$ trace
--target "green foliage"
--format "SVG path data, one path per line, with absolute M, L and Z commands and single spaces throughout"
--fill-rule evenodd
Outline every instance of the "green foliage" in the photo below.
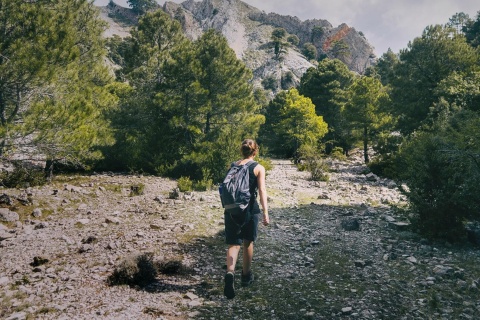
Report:
M 283 28 L 275 28 L 272 32 L 271 38 L 274 44 L 274 51 L 276 58 L 278 58 L 281 52 L 281 51 L 283 44 L 283 40 L 287 33 L 285 29 Z
M 311 37 L 311 42 L 314 43 L 318 42 L 322 38 L 325 33 L 325 29 L 323 27 L 319 26 L 315 26 L 312 28 Z
M 437 25 L 428 27 L 424 31 L 421 37 L 416 38 L 409 44 L 407 49 L 400 51 L 400 63 L 395 64 L 394 71 L 395 76 L 390 84 L 392 88 L 391 95 L 393 101 L 392 112 L 399 116 L 398 128 L 402 133 L 407 134 L 411 133 L 422 125 L 428 118 L 430 108 L 439 98 L 436 89 L 440 82 L 449 77 L 452 72 L 463 73 L 469 72 L 478 67 L 479 55 L 466 41 L 464 36 L 451 33 L 451 29 Z
M 435 91 L 436 95 L 441 97 L 451 105 L 455 109 L 467 109 L 476 111 L 480 110 L 480 71 L 474 71 L 462 74 L 458 73 L 454 71 L 446 78 L 440 81 Z
M 286 35 L 287 33 L 285 29 L 283 28 L 276 28 L 272 31 L 272 35 L 271 36 L 274 41 L 278 40 L 282 40 Z
M 258 113 L 260 106 L 256 103 L 253 88 L 250 82 L 252 74 L 236 56 L 224 37 L 213 29 L 206 32 L 194 42 L 187 40 L 182 33 L 180 24 L 161 11 L 147 13 L 140 19 L 138 27 L 132 31 L 132 39 L 125 41 L 126 50 L 121 51 L 125 62 L 123 71 L 130 85 L 116 88 L 120 101 L 120 109 L 111 115 L 117 132 L 117 144 L 109 162 L 135 170 L 142 169 L 149 172 L 177 177 L 187 177 L 195 181 L 200 188 L 208 189 L 214 180 L 221 179 L 228 164 L 238 157 L 238 146 L 245 136 L 255 137 L 264 117 Z M 131 55 L 135 50 L 140 52 L 136 55 Z
M 467 43 L 469 43 L 472 47 L 476 48 L 480 46 L 480 11 L 479 11 L 476 16 L 476 20 L 468 19 L 467 20 L 462 28 L 463 33 L 464 32 L 466 39 Z
M 322 157 L 319 150 L 313 146 L 309 145 L 303 145 L 299 148 L 298 153 L 297 166 L 301 171 L 306 170 L 311 173 L 311 180 L 316 181 L 322 181 L 329 182 L 329 176 L 328 174 L 329 168 Z
M 278 86 L 277 81 L 274 76 L 269 76 L 265 78 L 261 82 L 264 89 L 269 90 L 275 91 L 276 90 Z
M 337 146 L 333 148 L 330 154 L 330 158 L 331 157 L 335 159 L 342 160 L 346 160 L 347 158 L 343 149 L 342 148 Z
M 98 147 L 113 143 L 112 134 L 109 124 L 104 114 L 116 104 L 116 99 L 108 89 L 112 79 L 104 63 L 105 52 L 102 34 L 106 25 L 99 15 L 98 9 L 90 1 L 82 0 L 72 2 L 64 0 L 26 2 L 18 0 L 0 2 L 0 31 L 3 35 L 0 39 L 0 103 L 0 155 L 7 155 L 20 152 L 29 154 L 36 153 L 48 159 L 83 163 L 101 158 Z
M 433 237 L 445 238 L 449 240 L 458 240 L 466 236 L 463 224 L 466 219 L 479 220 L 480 194 L 479 190 L 480 180 L 480 134 L 478 130 L 480 123 L 480 116 L 476 113 L 469 111 L 464 111 L 458 113 L 445 123 L 440 123 L 430 132 L 420 132 L 412 139 L 402 145 L 399 161 L 401 177 L 408 187 L 406 194 L 417 217 L 416 224 L 420 231 L 428 236 Z
M 344 63 L 339 60 L 325 59 L 319 62 L 317 68 L 310 68 L 302 77 L 299 88 L 300 94 L 310 98 L 315 106 L 316 114 L 322 116 L 329 126 L 329 131 L 325 138 L 335 146 L 339 146 L 348 151 L 351 147 L 349 141 L 350 133 L 345 125 L 345 121 L 341 112 L 342 107 L 348 99 L 347 90 L 353 81 L 353 74 Z
M 266 146 L 276 154 L 290 157 L 293 156 L 302 145 L 311 145 L 316 146 L 318 142 L 328 131 L 327 124 L 323 121 L 323 117 L 315 115 L 315 108 L 310 99 L 300 95 L 297 89 L 290 89 L 292 90 L 282 92 L 276 96 L 267 109 L 267 121 L 261 135 L 262 141 L 266 142 Z
M 382 104 L 387 104 L 389 98 L 387 92 L 378 79 L 364 76 L 357 78 L 349 89 L 350 99 L 342 111 L 349 127 L 352 131 L 353 135 L 363 142 L 365 163 L 369 163 L 368 146 L 370 141 L 376 138 L 376 136 L 385 126 L 387 130 L 391 129 L 393 121 L 391 116 L 382 109 Z
M 455 14 L 450 18 L 448 24 L 447 22 L 447 26 L 453 29 L 457 33 L 461 33 L 464 28 L 471 19 L 470 19 L 468 14 L 465 14 L 464 12 L 460 12 Z
M 287 90 L 293 87 L 294 87 L 294 74 L 290 71 L 288 71 L 283 74 L 282 75 L 281 82 L 281 86 L 283 90 Z
M 21 188 L 38 186 L 42 186 L 47 182 L 44 171 L 38 168 L 29 167 L 25 163 L 19 162 L 13 162 L 14 167 L 13 171 L 6 171 L 0 172 L 0 185 L 7 188 Z
M 150 10 L 155 8 L 159 6 L 155 0 L 127 0 L 127 2 L 134 12 L 138 14 L 143 14 Z
M 143 183 L 139 183 L 141 184 L 138 184 L 130 186 L 130 196 L 137 196 L 142 195 L 144 194 L 145 186 Z
M 298 37 L 299 36 L 293 35 L 289 35 L 287 38 L 287 42 L 294 46 L 298 46 L 298 45 L 300 41 Z
M 177 186 L 181 192 L 192 191 L 193 189 L 193 181 L 188 177 L 180 177 L 177 182 Z
M 342 39 L 342 40 L 336 41 L 332 44 L 331 52 L 332 56 L 341 60 L 344 60 L 351 55 L 351 51 L 349 45 Z
M 378 75 L 383 85 L 388 85 L 393 81 L 394 77 L 394 69 L 399 62 L 399 59 L 397 55 L 393 53 L 393 51 L 389 48 L 386 53 L 385 53 L 379 58 L 377 63 L 375 66 L 375 71 Z
M 317 57 L 317 50 L 315 46 L 311 43 L 305 43 L 303 47 L 302 53 L 303 53 L 308 60 L 315 60 Z

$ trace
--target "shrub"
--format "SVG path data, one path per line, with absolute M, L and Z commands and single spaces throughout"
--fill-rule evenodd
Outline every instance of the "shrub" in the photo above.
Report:
M 271 90 L 273 91 L 277 89 L 277 81 L 273 76 L 269 76 L 262 80 L 262 86 L 267 90 Z
M 193 189 L 196 191 L 206 191 L 211 190 L 213 186 L 213 182 L 212 179 L 205 179 L 204 177 L 204 179 L 197 181 L 196 180 L 193 184 Z
M 295 85 L 294 80 L 294 76 L 292 72 L 290 71 L 289 71 L 282 75 L 281 82 L 281 86 L 282 90 L 287 90 Z
M 304 145 L 299 148 L 298 153 L 298 160 L 297 166 L 301 171 L 308 170 L 311 174 L 311 180 L 316 181 L 329 181 L 329 176 L 327 173 L 329 169 L 323 158 L 318 150 L 312 146 L 308 145 Z
M 22 162 L 13 162 L 14 167 L 13 171 L 0 172 L 0 180 L 2 185 L 7 188 L 19 188 L 39 186 L 43 185 L 47 182 L 44 171 L 37 168 L 32 167 Z
M 332 149 L 330 156 L 335 159 L 342 160 L 346 160 L 347 157 L 346 156 L 344 152 L 343 148 L 337 146 Z
M 181 192 L 192 191 L 193 189 L 193 181 L 188 177 L 180 177 L 177 182 L 177 185 L 179 189 Z
M 273 169 L 273 165 L 271 159 L 268 158 L 264 158 L 260 157 L 256 159 L 257 162 L 264 167 L 266 172 L 267 172 Z
M 157 270 L 153 261 L 153 253 L 144 253 L 142 254 L 135 254 L 124 259 L 120 263 L 115 269 L 113 273 L 109 276 L 108 281 L 109 285 L 121 285 L 125 284 L 127 285 L 144 287 L 153 282 L 154 282 L 157 275 Z
M 298 46 L 298 45 L 300 41 L 298 37 L 299 36 L 293 35 L 289 35 L 287 38 L 287 42 L 293 45 L 294 46 Z
M 139 184 L 130 186 L 130 196 L 134 196 L 143 195 L 144 193 L 144 191 L 145 185 L 141 183 Z
M 452 119 L 447 127 L 438 129 L 433 132 L 417 133 L 413 139 L 403 145 L 398 160 L 400 176 L 409 188 L 404 191 L 416 216 L 415 223 L 420 232 L 429 237 L 442 238 L 452 241 L 465 237 L 466 233 L 464 226 L 465 219 L 480 219 L 480 213 L 478 209 L 480 205 L 480 168 L 478 162 L 480 151 L 478 126 L 480 126 L 480 117 L 470 114 L 468 115 L 458 115 Z

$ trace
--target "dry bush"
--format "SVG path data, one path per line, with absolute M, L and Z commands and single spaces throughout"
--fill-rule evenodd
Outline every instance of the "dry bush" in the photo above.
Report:
M 157 274 L 157 270 L 153 261 L 153 253 L 142 253 L 140 254 L 135 254 L 128 257 L 121 261 L 114 271 L 109 277 L 107 282 L 111 285 L 121 285 L 126 284 L 132 286 L 138 286 L 143 287 L 155 281 Z

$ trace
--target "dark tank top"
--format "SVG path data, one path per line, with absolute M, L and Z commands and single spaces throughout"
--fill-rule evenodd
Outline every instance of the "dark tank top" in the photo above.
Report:
M 257 201 L 256 201 L 258 185 L 257 177 L 255 176 L 254 171 L 255 167 L 259 164 L 256 162 L 249 166 L 249 186 L 251 195 L 253 195 L 250 205 L 252 210 L 251 212 L 254 214 L 258 214 L 261 212 Z

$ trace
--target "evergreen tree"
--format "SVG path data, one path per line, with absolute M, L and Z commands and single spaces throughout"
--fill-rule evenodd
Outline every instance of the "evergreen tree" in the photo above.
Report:
M 230 48 L 226 39 L 220 34 L 211 28 L 194 43 L 195 49 L 195 73 L 202 95 L 201 107 L 197 111 L 202 120 L 202 126 L 197 129 L 203 134 L 195 143 L 195 152 L 187 159 L 210 170 L 212 177 L 216 180 L 222 177 L 225 169 L 232 160 L 239 156 L 237 147 L 243 138 L 256 136 L 260 125 L 264 122 L 264 117 L 258 113 L 260 108 L 255 102 L 252 86 L 250 82 L 252 75 L 251 71 L 237 58 L 234 51 Z
M 119 49 L 117 53 L 124 63 L 118 73 L 128 81 L 128 85 L 119 88 L 117 93 L 120 97 L 120 108 L 111 114 L 112 120 L 115 127 L 117 144 L 109 150 L 109 158 L 106 165 L 118 169 L 141 170 L 165 174 L 179 158 L 179 150 L 183 150 L 182 142 L 185 140 L 176 141 L 176 135 L 169 124 L 173 115 L 171 109 L 168 104 L 163 105 L 159 96 L 166 90 L 167 82 L 172 81 L 166 73 L 166 64 L 172 61 L 172 53 L 184 49 L 186 54 L 191 51 L 191 45 L 183 34 L 180 24 L 176 21 L 171 19 L 165 12 L 159 10 L 155 12 L 147 12 L 139 21 L 137 27 L 132 30 L 131 35 L 120 44 L 112 43 Z M 185 70 L 189 70 L 189 66 L 185 64 Z
M 379 58 L 377 63 L 374 68 L 379 77 L 379 78 L 383 85 L 389 85 L 393 80 L 395 76 L 394 71 L 396 66 L 399 62 L 399 59 L 397 55 L 393 53 L 393 51 L 389 48 L 386 53 L 385 53 Z
M 112 143 L 109 125 L 104 116 L 104 112 L 115 104 L 115 97 L 110 94 L 108 85 L 112 80 L 104 63 L 105 52 L 102 34 L 106 25 L 99 15 L 98 9 L 88 0 L 67 1 L 63 0 L 39 1 L 0 0 L 0 75 L 0 153 L 4 156 L 11 152 L 21 152 L 35 150 L 51 161 L 66 160 L 84 164 L 86 160 L 99 158 L 101 154 L 96 150 L 96 146 Z
M 328 131 L 328 125 L 323 121 L 323 117 L 316 115 L 315 108 L 310 99 L 300 95 L 297 89 L 292 89 L 288 91 L 283 91 L 276 96 L 269 106 L 269 111 L 267 114 L 266 128 L 262 131 L 268 145 L 273 147 L 272 151 L 276 152 L 278 155 L 290 157 L 295 156 L 297 152 L 302 146 L 307 145 L 317 147 L 320 140 Z
M 158 3 L 154 0 L 127 0 L 127 2 L 134 12 L 138 14 L 143 14 L 150 10 L 155 8 L 158 7 Z
M 393 112 L 399 116 L 399 131 L 408 134 L 415 130 L 427 119 L 430 107 L 439 99 L 435 94 L 435 90 L 439 83 L 454 71 L 462 73 L 473 69 L 478 66 L 479 57 L 475 50 L 466 43 L 465 37 L 451 34 L 450 29 L 437 25 L 426 28 L 422 36 L 413 40 L 400 54 L 400 62 L 394 68 L 395 77 L 391 83 L 392 89 L 391 97 L 394 103 Z
M 476 16 L 476 20 L 468 19 L 465 24 L 462 28 L 462 30 L 464 33 L 467 41 L 472 47 L 477 48 L 480 44 L 480 11 L 479 11 Z
M 341 109 L 343 105 L 347 100 L 346 91 L 353 80 L 353 74 L 344 63 L 339 60 L 325 59 L 319 62 L 317 68 L 310 68 L 302 77 L 299 88 L 300 94 L 310 98 L 315 106 L 316 114 L 322 116 L 329 126 L 329 132 L 325 138 L 329 141 L 327 152 L 335 145 L 340 146 L 347 152 L 350 146 L 348 142 L 348 132 L 344 131 L 345 127 L 343 115 L 341 113 Z
M 315 46 L 311 43 L 305 43 L 303 49 L 303 53 L 308 60 L 315 60 L 317 56 L 317 50 Z
M 358 133 L 358 137 L 363 141 L 364 159 L 365 163 L 369 163 L 368 145 L 380 132 L 383 125 L 391 122 L 391 118 L 382 108 L 382 103 L 386 103 L 388 96 L 385 89 L 379 80 L 374 78 L 364 76 L 356 79 L 349 89 L 349 94 L 350 98 L 343 110 L 344 115 L 348 122 L 348 126 Z
M 275 28 L 272 32 L 271 38 L 274 44 L 274 49 L 275 57 L 277 58 L 280 56 L 283 43 L 283 40 L 287 33 L 285 29 L 283 28 Z

